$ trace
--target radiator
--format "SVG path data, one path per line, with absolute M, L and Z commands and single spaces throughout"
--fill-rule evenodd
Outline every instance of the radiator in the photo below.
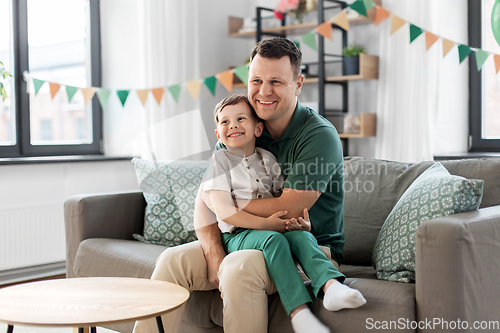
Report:
M 50 264 L 65 261 L 65 242 L 64 223 L 63 202 L 47 202 L 45 203 L 27 204 L 4 207 L 0 206 L 0 272 L 4 271 Z

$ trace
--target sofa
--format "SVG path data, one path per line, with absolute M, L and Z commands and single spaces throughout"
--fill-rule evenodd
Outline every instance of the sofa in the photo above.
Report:
M 320 320 L 330 327 L 332 332 L 365 332 L 379 330 L 386 332 L 414 332 L 451 331 L 461 328 L 463 332 L 486 331 L 498 331 L 500 318 L 500 289 L 498 285 L 500 270 L 500 159 L 472 159 L 441 161 L 442 165 L 453 175 L 484 180 L 483 198 L 478 210 L 427 220 L 416 229 L 415 250 L 415 284 L 378 280 L 372 262 L 372 256 L 379 231 L 398 200 L 417 177 L 435 162 L 407 163 L 347 156 L 344 161 L 345 183 L 345 232 L 344 261 L 339 268 L 346 276 L 346 284 L 361 291 L 368 303 L 357 309 L 346 309 L 336 312 L 330 312 L 324 309 L 320 300 L 315 299 L 311 308 Z M 115 276 L 149 278 L 155 266 L 155 260 L 166 247 L 135 240 L 132 235 L 143 232 L 146 203 L 142 192 L 132 192 L 77 195 L 67 199 L 64 206 L 67 249 L 67 278 Z M 222 301 L 218 290 L 191 292 L 181 327 L 181 332 L 222 332 Z M 269 332 L 294 332 L 277 295 L 269 295 Z M 122 332 L 131 332 L 133 323 L 112 327 Z

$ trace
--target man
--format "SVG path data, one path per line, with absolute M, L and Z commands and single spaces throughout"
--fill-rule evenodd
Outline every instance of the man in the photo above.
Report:
M 301 105 L 297 97 L 301 91 L 304 79 L 300 72 L 301 52 L 290 39 L 274 38 L 257 43 L 252 52 L 249 72 L 248 97 L 257 114 L 264 122 L 265 128 L 262 136 L 258 138 L 257 145 L 272 152 L 280 162 L 285 180 L 284 191 L 280 197 L 254 200 L 239 206 L 249 213 L 266 217 L 278 211 L 287 211 L 285 218 L 300 217 L 304 208 L 308 209 L 312 227 L 311 231 L 320 245 L 326 249 L 327 254 L 337 266 L 343 259 L 343 161 L 341 143 L 335 128 L 327 121 L 312 110 Z M 190 290 L 209 290 L 219 288 L 224 302 L 223 319 L 224 331 L 228 333 L 266 332 L 268 324 L 267 295 L 274 293 L 276 289 L 268 276 L 262 253 L 256 250 L 237 251 L 226 256 L 221 243 L 221 235 L 215 217 L 203 200 L 200 191 L 196 200 L 195 226 L 199 241 L 167 249 L 159 258 L 152 278 L 172 282 L 183 286 Z M 170 313 L 164 317 L 163 322 L 167 332 L 176 332 L 183 313 L 182 309 Z M 154 321 L 137 322 L 136 332 L 157 332 Z

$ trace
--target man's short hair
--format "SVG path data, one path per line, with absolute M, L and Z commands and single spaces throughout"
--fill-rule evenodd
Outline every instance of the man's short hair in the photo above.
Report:
M 288 56 L 290 60 L 293 73 L 295 79 L 300 75 L 301 69 L 302 54 L 300 50 L 295 43 L 290 40 L 286 38 L 280 37 L 273 38 L 264 40 L 257 43 L 254 47 L 251 54 L 251 59 L 252 61 L 257 54 L 265 58 L 276 59 L 280 59 L 285 56 Z
M 258 121 L 262 121 L 257 115 L 254 109 L 251 105 L 249 101 L 247 96 L 243 94 L 234 94 L 230 96 L 225 98 L 218 103 L 215 108 L 214 113 L 214 120 L 216 125 L 217 125 L 219 120 L 218 117 L 219 114 L 225 106 L 236 105 L 242 102 L 246 103 L 248 106 L 254 119 Z

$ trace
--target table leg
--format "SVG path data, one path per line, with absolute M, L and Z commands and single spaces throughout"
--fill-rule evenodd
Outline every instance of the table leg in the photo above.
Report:
M 161 316 L 157 316 L 159 317 L 156 317 L 156 319 L 158 330 L 159 333 L 165 333 L 162 321 Z
M 91 333 L 97 333 L 96 327 L 91 327 L 90 329 Z
M 14 327 L 12 325 L 8 325 L 7 329 L 7 333 L 13 333 L 13 331 Z

